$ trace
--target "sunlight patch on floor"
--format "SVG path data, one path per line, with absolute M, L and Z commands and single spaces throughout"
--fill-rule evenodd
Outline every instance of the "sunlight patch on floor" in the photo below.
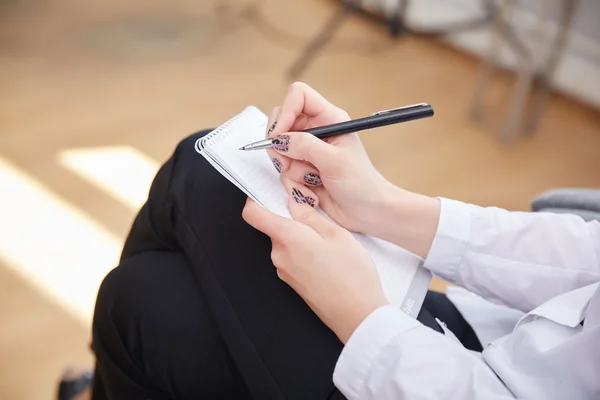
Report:
M 126 205 L 133 210 L 138 210 L 146 200 L 151 183 L 159 167 L 158 163 L 133 147 L 127 146 L 113 146 L 79 149 L 71 149 L 62 151 L 57 154 L 57 159 L 62 166 L 98 187 L 117 200 Z
M 57 302 L 67 310 L 86 323 L 90 322 L 98 286 L 106 273 L 116 266 L 121 249 L 121 241 L 90 216 L 48 189 L 40 182 L 6 160 L 0 157 L 0 257 L 11 268 Z

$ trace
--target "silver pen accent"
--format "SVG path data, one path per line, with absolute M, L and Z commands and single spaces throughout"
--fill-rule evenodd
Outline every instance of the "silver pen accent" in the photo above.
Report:
M 240 148 L 238 149 L 244 151 L 256 150 L 260 150 L 272 147 L 272 139 L 266 139 L 259 141 L 252 143 L 251 143 Z
M 392 112 L 415 107 L 420 107 L 427 106 L 430 104 L 424 102 L 401 107 L 385 110 L 379 111 L 372 114 L 373 116 L 386 114 Z

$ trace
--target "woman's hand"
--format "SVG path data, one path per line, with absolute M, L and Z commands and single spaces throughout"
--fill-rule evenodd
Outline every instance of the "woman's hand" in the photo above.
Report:
M 315 199 L 315 195 L 309 190 L 297 184 L 285 179 L 286 188 L 289 194 L 289 208 L 294 220 L 287 219 L 274 214 L 249 199 L 243 211 L 243 218 L 251 225 L 269 236 L 272 241 L 272 251 L 271 256 L 279 277 L 296 291 L 327 326 L 345 343 L 361 322 L 374 310 L 389 303 L 383 293 L 375 266 L 369 256 L 349 232 L 328 220 L 313 208 L 307 198 Z
M 282 178 L 291 180 L 305 187 L 310 187 L 319 199 L 321 208 L 335 221 L 348 230 L 375 236 L 396 244 L 423 257 L 427 256 L 437 229 L 440 207 L 439 200 L 406 191 L 395 186 L 385 179 L 373 166 L 357 134 L 346 134 L 321 140 L 308 133 L 297 132 L 305 129 L 350 120 L 346 112 L 330 103 L 314 90 L 304 83 L 295 83 L 290 86 L 281 106 L 274 109 L 269 119 L 267 136 L 274 138 L 274 145 L 268 152 L 275 167 L 281 174 Z
M 289 179 L 314 190 L 320 200 L 320 206 L 331 218 L 347 229 L 355 232 L 370 233 L 369 224 L 376 220 L 375 215 L 381 208 L 381 200 L 389 197 L 390 192 L 398 189 L 391 184 L 375 169 L 364 150 L 357 134 L 347 134 L 321 140 L 308 133 L 296 132 L 306 129 L 346 121 L 350 119 L 345 111 L 331 104 L 310 87 L 302 83 L 295 83 L 290 86 L 281 106 L 274 109 L 269 119 L 267 137 L 276 138 L 276 144 L 268 152 L 275 167 L 281 174 L 283 179 Z

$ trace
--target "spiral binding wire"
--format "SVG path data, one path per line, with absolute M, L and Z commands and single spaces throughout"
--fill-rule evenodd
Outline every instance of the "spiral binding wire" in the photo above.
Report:
M 218 139 L 224 138 L 223 134 L 219 135 L 221 132 L 229 130 L 230 126 L 238 120 L 245 113 L 240 113 L 229 120 L 217 128 L 207 135 L 201 138 L 197 139 L 194 145 L 196 152 L 200 154 L 205 147 L 211 144 L 217 143 Z

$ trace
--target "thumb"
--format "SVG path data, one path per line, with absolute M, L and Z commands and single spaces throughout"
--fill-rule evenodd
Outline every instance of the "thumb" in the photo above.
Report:
M 242 212 L 242 217 L 249 225 L 262 232 L 274 240 L 281 240 L 283 234 L 292 230 L 293 230 L 293 221 L 275 214 L 261 206 L 249 198 L 248 198 L 245 206 Z
M 292 132 L 274 137 L 272 148 L 288 157 L 296 160 L 305 161 L 313 165 L 323 174 L 333 174 L 339 167 L 339 162 L 342 156 L 342 150 L 320 139 L 309 133 L 303 132 Z

